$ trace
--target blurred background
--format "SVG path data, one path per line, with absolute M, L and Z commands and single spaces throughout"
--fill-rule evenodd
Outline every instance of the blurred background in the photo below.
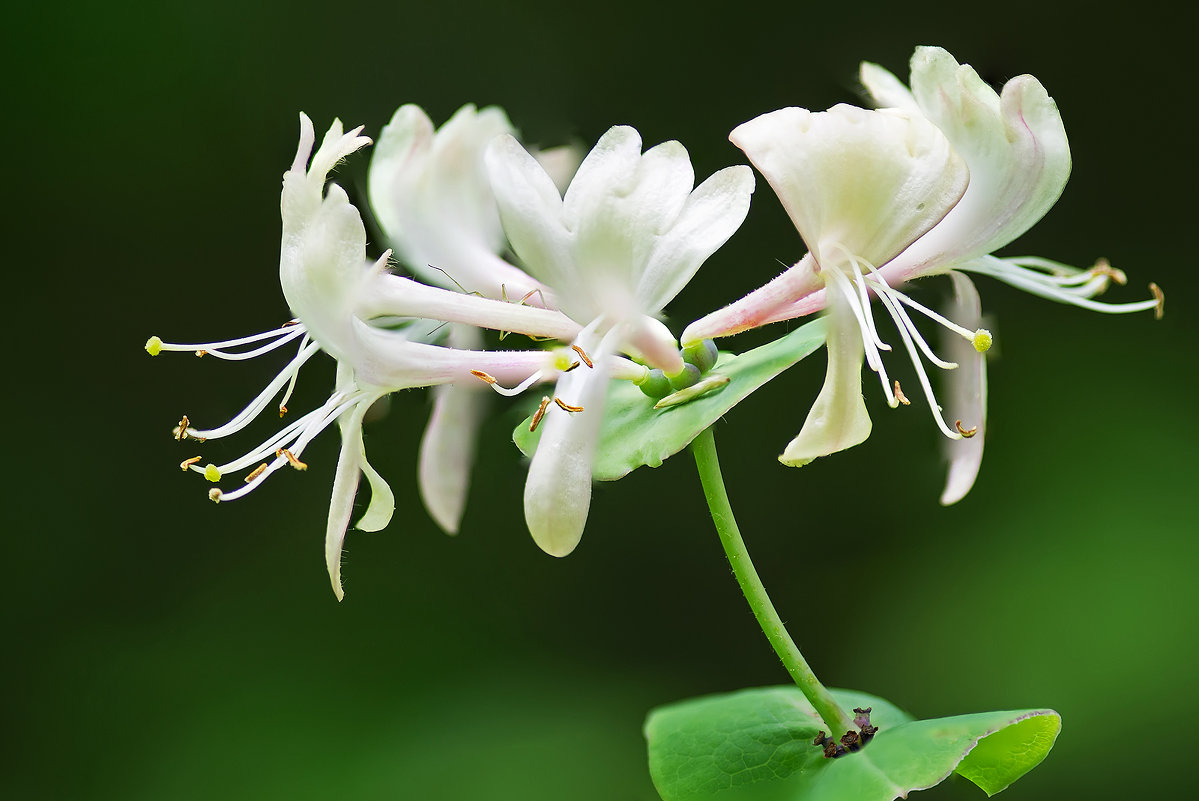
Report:
M 398 515 L 382 534 L 351 533 L 345 557 L 347 601 L 336 604 L 324 572 L 322 538 L 338 438 L 328 432 L 307 451 L 307 473 L 283 472 L 244 503 L 208 503 L 206 482 L 178 470 L 183 449 L 169 435 L 181 412 L 210 423 L 234 414 L 278 368 L 267 359 L 235 364 L 143 352 L 148 335 L 194 342 L 259 332 L 289 317 L 277 281 L 280 176 L 293 157 L 300 109 L 323 131 L 334 115 L 375 135 L 400 103 L 419 102 L 439 124 L 464 102 L 503 105 L 530 143 L 593 142 L 612 123 L 634 124 L 649 144 L 676 137 L 690 149 L 699 177 L 744 158 L 725 139 L 734 125 L 779 106 L 858 102 L 857 61 L 875 60 L 904 77 L 913 45 L 941 44 L 993 82 L 1029 71 L 1057 98 L 1073 145 L 1074 175 L 1057 207 L 1006 253 L 1040 255 L 1084 266 L 1103 255 L 1132 278 L 1107 300 L 1141 300 L 1151 279 L 1167 290 L 1167 316 L 1108 317 L 1055 305 L 979 279 L 999 345 L 991 370 L 990 436 L 979 485 L 955 508 L 937 506 L 943 475 L 939 435 L 920 405 L 891 412 L 866 380 L 876 431 L 865 446 L 797 471 L 774 461 L 821 385 L 823 358 L 816 355 L 732 412 L 716 428 L 731 496 L 765 583 L 815 668 L 829 684 L 876 692 L 921 717 L 1051 705 L 1065 724 L 1049 760 L 1007 792 L 1010 799 L 1157 797 L 1180 793 L 1186 767 L 1174 757 L 1199 709 L 1193 679 L 1199 628 L 1193 476 L 1197 450 L 1192 255 L 1183 247 L 1195 226 L 1193 131 L 1184 120 L 1194 76 L 1189 29 L 1144 3 L 1118 17 L 1044 2 L 913 10 L 909 4 L 459 3 L 216 3 L 33 3 L 6 14 L 4 41 L 9 379 L 5 520 L 9 570 L 3 589 L 0 797 L 16 799 L 186 799 L 654 800 L 639 730 L 648 708 L 692 695 L 787 681 L 730 577 L 687 454 L 596 490 L 587 534 L 575 555 L 556 561 L 533 546 L 520 518 L 524 467 L 509 441 L 512 413 L 490 422 L 461 535 L 443 536 L 421 509 L 413 477 L 428 393 L 403 392 L 367 434 L 372 460 L 397 491 Z M 673 330 L 769 279 L 804 248 L 762 180 L 749 219 L 670 309 Z M 327 397 L 332 368 L 306 369 L 295 408 Z M 342 167 L 338 180 L 361 200 L 368 154 Z M 982 798 L 972 784 L 952 780 L 921 798 Z M 250 443 L 209 443 L 216 458 Z

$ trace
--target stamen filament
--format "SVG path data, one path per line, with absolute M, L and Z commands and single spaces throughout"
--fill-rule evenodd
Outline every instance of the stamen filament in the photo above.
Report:
M 301 336 L 305 332 L 301 326 L 294 326 L 285 335 L 265 345 L 249 351 L 231 353 L 224 350 L 209 348 L 196 352 L 212 356 L 219 359 L 233 361 L 238 361 L 252 359 L 274 350 Z
M 271 398 L 283 387 L 308 359 L 320 349 L 318 343 L 310 343 L 279 373 L 257 397 L 232 419 L 220 427 L 210 430 L 187 429 L 188 436 L 212 439 L 223 437 L 238 432 L 258 416 L 269 403 Z
M 303 326 L 289 323 L 279 328 L 253 335 L 217 342 L 192 344 L 172 343 L 160 342 L 159 346 L 160 350 L 181 352 L 203 350 L 211 353 L 215 351 L 284 336 L 292 336 L 296 330 L 303 330 Z
M 1026 267 L 1022 263 L 1032 264 L 1034 259 L 1006 260 L 991 256 L 985 256 L 957 266 L 956 269 L 983 274 L 1035 295 L 1097 312 L 1117 314 L 1122 313 L 1133 313 L 1157 308 L 1159 304 L 1157 299 L 1135 302 L 1112 304 L 1092 300 L 1090 296 L 1097 293 L 1100 288 L 1083 292 L 1078 291 L 1083 287 L 1064 288 L 1053 277 Z

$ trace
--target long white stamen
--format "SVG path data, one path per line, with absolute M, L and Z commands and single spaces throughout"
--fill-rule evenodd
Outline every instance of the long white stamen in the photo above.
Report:
M 876 347 L 882 351 L 892 351 L 890 345 L 882 340 L 878 333 L 876 324 L 870 311 L 870 300 L 869 289 L 855 258 L 855 265 L 851 273 L 854 283 L 857 287 L 863 311 Z
M 903 300 L 907 299 L 904 294 L 890 288 L 877 287 L 876 292 L 883 301 L 889 300 L 893 304 L 887 307 L 897 325 L 902 325 L 910 334 L 921 351 L 928 360 L 940 368 L 948 370 L 955 369 L 959 366 L 956 362 L 951 362 L 943 360 L 934 353 L 901 304 Z M 973 340 L 972 332 L 969 338 Z
M 839 270 L 834 269 L 826 271 L 847 300 L 851 310 L 857 321 L 862 334 L 864 351 L 868 366 L 879 375 L 888 404 L 893 408 L 897 406 L 898 402 L 893 393 L 890 382 L 880 355 L 870 334 L 870 330 L 864 318 L 873 316 L 869 305 L 862 309 L 858 304 L 858 295 L 854 291 L 849 278 Z
M 905 294 L 896 290 L 892 290 L 896 298 L 906 305 L 922 313 L 930 319 L 962 337 L 968 341 L 973 341 L 976 333 L 965 328 L 955 323 L 942 315 L 910 298 Z
M 869 310 L 871 306 L 869 295 L 869 290 L 866 284 L 864 274 L 867 269 L 874 271 L 874 267 L 838 243 L 831 243 L 830 247 L 841 251 L 851 265 L 850 274 L 857 289 L 862 310 L 872 338 L 876 348 L 883 351 L 891 351 L 890 345 L 881 339 L 872 315 Z
M 188 429 L 187 435 L 195 438 L 212 439 L 223 437 L 239 431 L 260 414 L 269 403 L 271 398 L 283 387 L 308 359 L 320 349 L 318 343 L 312 343 L 307 346 L 290 362 L 284 368 L 256 398 L 232 419 L 222 426 L 210 430 Z
M 160 351 L 197 351 L 202 350 L 210 353 L 215 351 L 275 338 L 287 336 L 293 336 L 295 331 L 304 329 L 304 327 L 292 324 L 257 334 L 218 342 L 191 344 L 157 342 Z
M 1102 287 L 1097 286 L 1090 289 L 1092 284 L 1107 283 L 1088 280 L 1084 287 L 1088 288 L 1088 292 L 1082 292 L 1083 287 L 1062 287 L 1053 277 L 1022 265 L 1035 263 L 1033 259 L 1007 260 L 991 256 L 985 256 L 956 266 L 955 269 L 987 275 L 1008 284 L 1038 296 L 1103 313 L 1132 313 L 1154 309 L 1159 305 L 1156 299 L 1130 303 L 1112 304 L 1092 300 L 1089 295 L 1097 293 Z
M 940 405 L 937 401 L 922 361 L 906 325 L 896 319 L 897 328 L 912 361 L 923 389 L 931 411 L 938 426 L 947 437 L 954 440 L 961 439 L 961 434 L 949 428 L 942 417 Z M 884 293 L 880 293 L 879 297 L 895 319 L 901 312 L 899 306 Z
M 295 370 L 292 374 L 291 378 L 282 397 L 279 402 L 279 413 L 281 417 L 286 413 L 287 409 L 286 405 L 294 390 L 298 379 L 299 370 Z M 302 353 L 304 349 L 310 343 L 310 338 L 306 333 L 299 346 L 299 352 Z
M 274 350 L 296 339 L 306 332 L 302 327 L 296 326 L 286 335 L 277 339 L 273 342 L 255 349 L 248 351 L 231 353 L 225 350 L 209 348 L 203 349 L 206 355 L 210 355 L 218 359 L 236 361 L 252 359 Z
M 361 391 L 346 396 L 339 392 L 333 396 L 321 407 L 305 415 L 301 432 L 288 449 L 277 448 L 278 453 L 273 461 L 269 463 L 250 481 L 238 489 L 220 496 L 222 502 L 236 500 L 247 495 L 264 482 L 273 472 L 295 460 L 301 455 L 304 449 L 313 439 L 346 411 L 364 398 L 368 394 Z M 247 460 L 237 469 L 241 469 L 262 458 L 262 454 L 258 454 L 252 459 Z M 284 449 L 291 454 L 292 460 L 283 453 Z M 288 428 L 298 428 L 294 425 Z
M 501 385 L 492 377 L 484 373 L 480 375 L 481 371 L 471 371 L 478 377 L 486 383 L 496 392 L 504 396 L 511 397 L 519 394 L 523 392 L 531 386 L 543 379 L 543 373 L 539 370 L 531 375 L 514 387 L 510 388 L 506 388 Z

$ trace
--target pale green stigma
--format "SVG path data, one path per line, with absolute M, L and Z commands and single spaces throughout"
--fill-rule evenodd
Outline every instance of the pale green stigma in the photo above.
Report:
M 162 340 L 156 336 L 151 336 L 147 341 L 144 347 L 147 352 L 152 356 L 157 356 L 161 351 L 163 344 Z
M 205 466 L 203 473 L 205 479 L 211 482 L 216 483 L 220 481 L 222 477 L 220 470 L 214 464 L 209 464 Z
M 993 338 L 991 333 L 985 329 L 978 329 L 973 335 L 972 340 L 972 344 L 975 350 L 980 353 L 984 353 L 988 351 L 993 343 Z

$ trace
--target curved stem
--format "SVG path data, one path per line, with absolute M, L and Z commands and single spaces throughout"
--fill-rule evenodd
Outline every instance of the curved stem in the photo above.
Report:
M 735 576 L 754 615 L 771 645 L 796 684 L 822 719 L 834 738 L 854 728 L 852 720 L 817 678 L 786 629 L 774 607 L 754 567 L 735 520 L 722 477 L 713 434 L 709 427 L 690 444 L 713 521 Z

